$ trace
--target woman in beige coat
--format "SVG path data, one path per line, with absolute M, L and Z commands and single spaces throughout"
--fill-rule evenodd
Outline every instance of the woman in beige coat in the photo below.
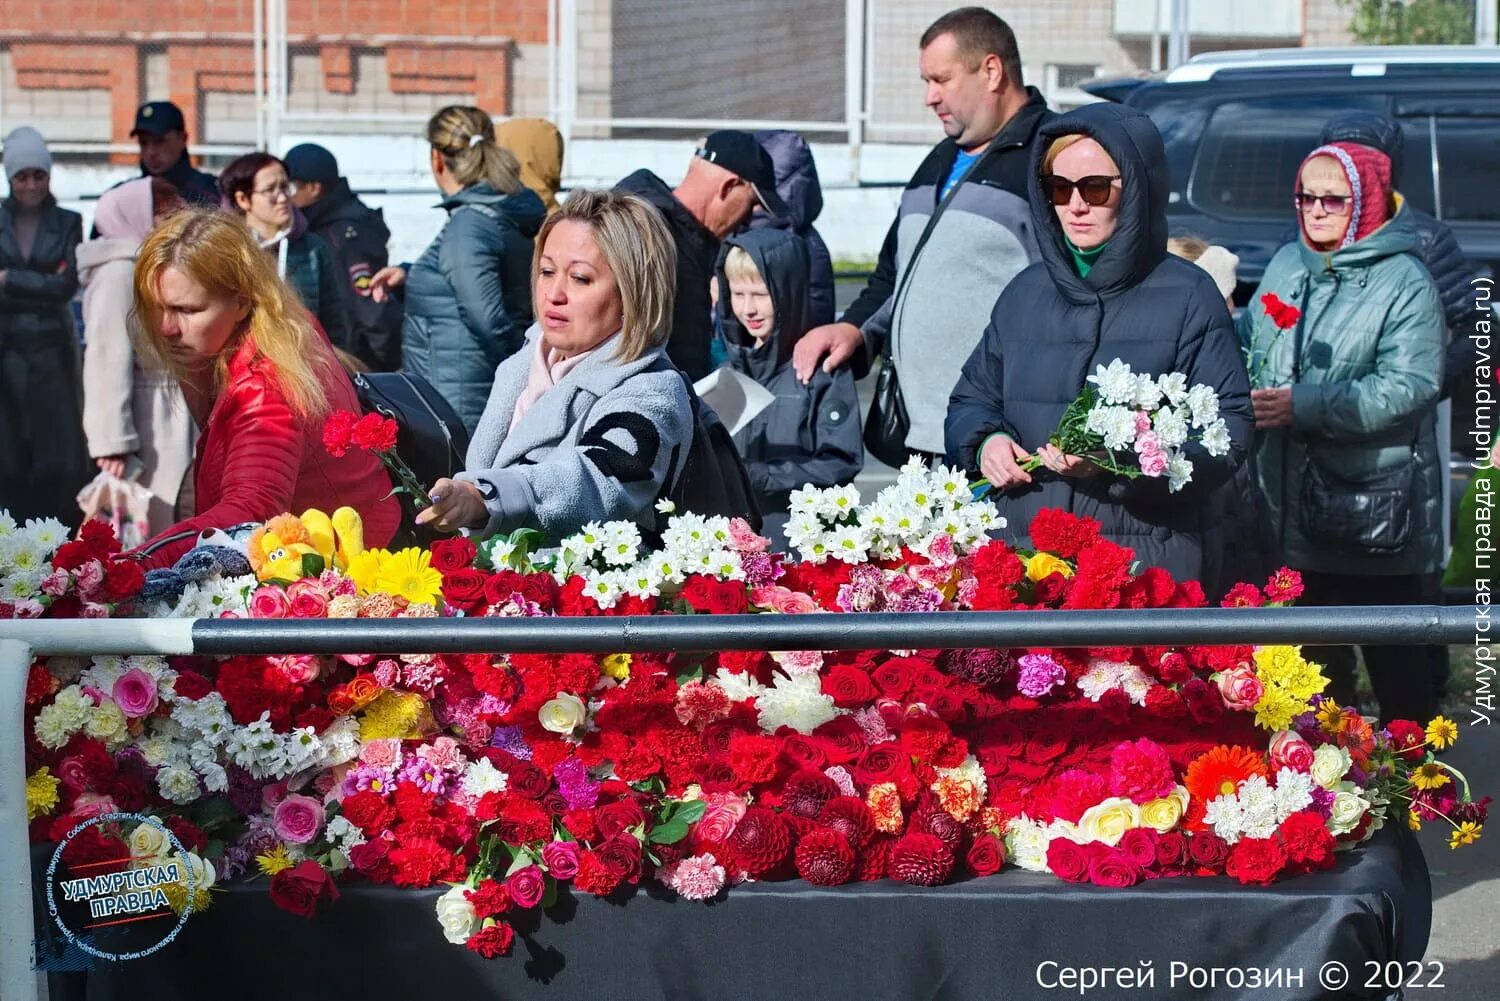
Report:
M 152 493 L 147 538 L 179 521 L 177 506 L 192 459 L 197 430 L 176 381 L 167 372 L 145 366 L 133 348 L 133 280 L 137 250 L 158 219 L 181 206 L 182 199 L 168 181 L 147 177 L 124 183 L 106 192 L 99 201 L 94 220 L 99 237 L 81 245 L 78 251 L 79 276 L 84 287 L 83 306 L 86 345 L 84 356 L 84 426 L 90 453 L 99 469 L 121 478 L 139 468 L 138 482 Z

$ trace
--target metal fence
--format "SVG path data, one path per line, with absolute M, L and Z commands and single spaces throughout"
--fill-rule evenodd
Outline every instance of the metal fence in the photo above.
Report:
M 0 745 L 0 996 L 7 1001 L 37 1001 L 37 979 L 31 968 L 33 921 L 24 752 L 26 677 L 34 655 L 315 653 L 368 652 L 628 652 L 745 649 L 870 649 L 1279 643 L 1417 645 L 1473 643 L 1477 609 L 1433 606 L 1357 607 L 1351 608 L 1185 609 L 971 613 L 880 613 L 849 615 L 752 615 L 511 619 L 507 618 L 370 620 L 41 620 L 0 622 L 0 734 L 10 734 Z

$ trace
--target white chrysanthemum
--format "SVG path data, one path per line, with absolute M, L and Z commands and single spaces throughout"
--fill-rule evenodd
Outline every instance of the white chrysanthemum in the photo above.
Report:
M 1279 824 L 1276 796 L 1274 791 L 1263 776 L 1252 776 L 1241 783 L 1238 797 L 1242 812 L 1240 830 L 1244 837 L 1263 839 L 1273 837 Z
M 228 778 L 227 771 L 220 765 L 214 762 L 195 763 L 195 767 L 199 774 L 204 788 L 209 793 L 218 794 L 228 791 Z
M 1186 405 L 1190 413 L 1193 427 L 1204 428 L 1218 417 L 1219 409 L 1219 402 L 1216 392 L 1210 387 L 1200 384 L 1192 387 L 1187 393 Z
M 477 798 L 491 792 L 503 792 L 507 789 L 508 777 L 506 773 L 496 768 L 488 758 L 481 758 L 467 766 L 461 781 L 461 786 L 465 792 Z
M 642 561 L 620 572 L 625 593 L 636 598 L 646 599 L 659 596 L 662 578 L 656 571 L 654 562 Z
M 315 761 L 321 754 L 321 741 L 312 727 L 301 727 L 293 730 L 286 736 L 284 741 L 288 762 L 287 767 L 293 771 L 302 769 Z
M 1225 422 L 1221 419 L 1216 419 L 1207 426 L 1201 437 L 1201 443 L 1210 456 L 1218 457 L 1228 454 L 1232 445 L 1232 440 Z
M 1108 366 L 1097 366 L 1095 374 L 1088 377 L 1086 381 L 1094 384 L 1100 397 L 1105 403 L 1115 405 L 1128 405 L 1135 399 L 1137 388 L 1137 381 L 1128 364 L 1117 358 L 1110 362 Z
M 1169 492 L 1175 492 L 1180 490 L 1191 481 L 1194 469 L 1192 462 L 1182 452 L 1176 452 L 1169 455 L 1166 470 Z
M 0 579 L 0 599 L 14 604 L 34 598 L 39 595 L 41 579 L 37 571 L 16 571 Z
M 853 514 L 859 507 L 861 498 L 858 489 L 851 484 L 827 489 L 823 493 L 820 513 L 831 519 L 841 519 Z
M 1284 821 L 1293 814 L 1307 808 L 1312 802 L 1313 782 L 1310 775 L 1292 769 L 1284 768 L 1278 770 L 1276 774 L 1275 799 L 1278 822 Z
M 232 727 L 232 721 L 223 696 L 216 691 L 208 693 L 198 700 L 179 700 L 174 703 L 170 718 L 186 731 L 196 735 L 210 745 L 217 746 L 224 743 Z
M 162 734 L 156 734 L 149 737 L 137 740 L 135 745 L 143 755 L 147 764 L 159 768 L 175 761 L 179 761 L 187 756 L 187 751 L 170 737 Z
M 855 564 L 864 562 L 867 556 L 870 540 L 867 530 L 860 524 L 838 526 L 828 534 L 829 554 L 834 558 L 847 563 Z
M 801 674 L 791 677 L 778 672 L 773 686 L 761 692 L 757 697 L 758 722 L 763 731 L 775 734 L 783 725 L 808 736 L 818 727 L 834 719 L 837 714 L 832 696 L 825 694 L 822 690 L 821 680 L 817 674 Z
M 361 748 L 358 721 L 352 716 L 341 716 L 334 720 L 319 736 L 320 747 L 315 765 L 320 768 L 332 768 L 354 760 L 358 757 Z
M 481 551 L 492 566 L 499 568 L 509 566 L 511 558 L 515 555 L 516 547 L 507 536 L 498 535 L 480 545 Z
M 0 509 L 0 540 L 10 537 L 16 532 L 17 524 L 14 518 L 8 510 Z
M 722 580 L 744 580 L 744 575 L 739 552 L 729 549 L 716 549 L 704 554 L 698 562 L 696 572 L 713 576 Z
M 1185 374 L 1177 372 L 1162 374 L 1157 381 L 1158 389 L 1166 399 L 1168 404 L 1173 407 L 1180 406 L 1186 397 L 1188 388 L 1187 378 Z
M 1207 804 L 1203 821 L 1213 829 L 1215 834 L 1231 845 L 1237 843 L 1241 836 L 1241 831 L 1244 820 L 1244 810 L 1237 796 L 1231 794 L 1216 797 Z
M 685 576 L 683 565 L 669 553 L 659 553 L 652 556 L 648 563 L 650 573 L 653 578 L 663 584 L 674 584 L 681 583 Z
M 156 777 L 157 786 L 162 796 L 175 804 L 184 805 L 192 802 L 201 796 L 201 789 L 198 778 L 192 769 L 184 765 L 169 765 L 158 770 Z
M 622 521 L 613 521 L 605 524 L 601 533 L 600 554 L 607 565 L 617 567 L 627 567 L 636 562 L 642 541 L 639 529 L 634 523 Z
M 1137 374 L 1136 379 L 1136 386 L 1132 404 L 1137 408 L 1148 412 L 1157 408 L 1162 401 L 1162 393 L 1155 378 L 1145 374 Z
M 1170 407 L 1163 407 L 1155 413 L 1152 419 L 1152 425 L 1163 447 L 1173 449 L 1181 447 L 1188 439 L 1188 429 L 1187 422 L 1180 412 Z
M 1136 432 L 1134 412 L 1127 408 L 1118 406 L 1097 406 L 1088 413 L 1086 420 L 1086 430 L 1092 434 L 1101 435 L 1105 449 L 1113 451 L 1122 449 L 1134 441 Z
M 365 843 L 366 838 L 361 829 L 344 816 L 337 816 L 328 821 L 324 831 L 326 838 L 331 842 L 336 844 L 345 851 L 360 844 Z
M 1023 815 L 1009 821 L 1004 837 L 1006 859 L 1026 871 L 1040 873 L 1047 872 L 1046 858 L 1048 845 L 1051 839 L 1045 826 Z
M 767 689 L 748 673 L 735 673 L 721 667 L 709 683 L 717 685 L 724 690 L 730 701 L 739 702 L 760 696 Z
M 582 575 L 585 582 L 583 593 L 592 597 L 602 609 L 612 608 L 623 594 L 623 590 L 617 571 L 599 571 L 597 572 L 586 572 Z
M 48 557 L 67 540 L 69 534 L 67 526 L 58 519 L 49 517 L 40 519 L 30 519 L 25 523 L 24 533 L 30 540 L 32 544 L 42 551 Z

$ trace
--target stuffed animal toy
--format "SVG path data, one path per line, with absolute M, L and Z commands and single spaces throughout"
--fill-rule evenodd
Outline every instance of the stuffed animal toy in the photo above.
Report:
M 247 543 L 247 557 L 258 579 L 292 581 L 308 575 L 308 569 L 320 563 L 323 568 L 346 569 L 350 559 L 364 550 L 362 518 L 352 508 L 340 507 L 331 516 L 317 509 L 309 509 L 299 517 L 288 514 L 277 515 L 253 533 Z M 319 557 L 314 561 L 304 561 L 307 556 Z

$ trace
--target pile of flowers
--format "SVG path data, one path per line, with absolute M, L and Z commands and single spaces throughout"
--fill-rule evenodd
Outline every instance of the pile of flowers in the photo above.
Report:
M 1478 837 L 1489 804 L 1433 754 L 1457 736 L 1447 719 L 1380 728 L 1325 697 L 1326 679 L 1295 647 L 1149 647 L 679 653 L 48 658 L 28 678 L 28 802 L 35 838 L 54 841 L 84 818 L 118 810 L 156 814 L 181 839 L 204 881 L 263 877 L 280 907 L 310 916 L 347 880 L 441 889 L 435 914 L 447 940 L 489 957 L 510 951 L 517 917 L 569 893 L 620 896 L 651 879 L 692 900 L 710 900 L 746 881 L 800 878 L 821 886 L 887 878 L 922 886 L 996 873 L 1007 865 L 1117 887 L 1159 877 L 1225 874 L 1251 884 L 1324 868 L 1389 821 L 1451 823 L 1455 845 Z M 1018 550 L 985 534 L 1000 522 L 990 504 L 972 499 L 957 471 L 913 466 L 868 506 L 850 489 L 799 492 L 795 501 L 796 555 L 779 554 L 741 522 L 678 514 L 653 552 L 629 524 L 593 525 L 545 550 L 531 532 L 484 541 L 448 538 L 386 570 L 394 554 L 378 553 L 289 582 L 223 584 L 240 592 L 215 614 L 258 617 L 581 616 L 668 614 L 855 614 L 864 611 L 1203 607 L 1202 588 L 1153 568 L 1134 573 L 1132 552 L 1101 537 L 1097 522 L 1045 510 L 1029 527 L 1034 550 Z M 163 848 L 128 826 L 98 825 L 68 846 L 70 865 L 120 857 L 122 839 L 139 865 Z M 1227 604 L 1287 603 L 1301 592 L 1297 575 L 1284 570 L 1263 588 L 1243 585 Z

